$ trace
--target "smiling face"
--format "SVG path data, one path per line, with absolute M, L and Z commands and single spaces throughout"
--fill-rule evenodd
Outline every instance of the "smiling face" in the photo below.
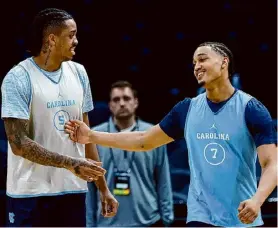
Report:
M 212 83 L 228 75 L 228 58 L 221 55 L 213 50 L 211 47 L 207 46 L 202 46 L 197 48 L 194 54 L 193 58 L 194 70 L 194 74 L 197 80 L 199 85 L 206 87 L 209 87 L 211 83 Z
M 78 42 L 76 35 L 77 33 L 77 27 L 75 21 L 72 19 L 67 19 L 69 20 L 65 20 L 63 28 L 61 28 L 61 31 L 57 34 L 50 34 L 49 37 L 49 41 L 51 48 L 51 54 L 55 59 L 59 59 L 62 61 L 67 61 L 72 59 L 75 54 L 75 47 L 77 46 Z

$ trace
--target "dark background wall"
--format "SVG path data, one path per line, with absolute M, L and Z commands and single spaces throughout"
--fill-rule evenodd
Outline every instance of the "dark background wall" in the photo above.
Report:
M 75 60 L 85 65 L 90 78 L 93 96 L 95 101 L 106 100 L 110 84 L 114 81 L 120 79 L 126 79 L 132 82 L 139 91 L 140 99 L 140 105 L 139 114 L 145 119 L 157 124 L 176 102 L 187 96 L 195 96 L 198 86 L 193 75 L 192 66 L 192 55 L 198 44 L 205 41 L 218 41 L 227 44 L 234 54 L 236 66 L 236 72 L 240 75 L 243 89 L 263 102 L 269 109 L 273 117 L 276 118 L 277 102 L 276 79 L 277 58 L 276 51 L 277 47 L 276 18 L 277 5 L 275 1 L 230 0 L 192 1 L 182 0 L 160 1 L 134 0 L 103 1 L 97 0 L 61 1 L 26 0 L 5 2 L 6 6 L 2 5 L 1 45 L 2 59 L 0 73 L 2 78 L 11 67 L 26 56 L 26 37 L 30 23 L 37 12 L 46 7 L 55 7 L 62 8 L 72 13 L 77 22 L 79 43 Z

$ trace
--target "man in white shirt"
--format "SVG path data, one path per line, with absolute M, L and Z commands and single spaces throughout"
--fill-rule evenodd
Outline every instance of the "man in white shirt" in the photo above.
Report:
M 8 195 L 7 226 L 65 226 L 69 227 L 76 226 L 81 227 L 86 225 L 85 216 L 85 195 L 87 191 L 87 182 L 95 181 L 100 193 L 103 209 L 103 216 L 108 217 L 113 216 L 117 213 L 118 203 L 109 190 L 104 177 L 105 171 L 101 166 L 95 144 L 91 144 L 87 146 L 72 142 L 64 132 L 64 123 L 71 118 L 82 120 L 89 124 L 87 113 L 93 109 L 93 105 L 89 80 L 85 68 L 80 64 L 71 61 L 75 53 L 75 48 L 78 43 L 76 36 L 77 26 L 71 15 L 62 10 L 50 8 L 39 12 L 34 21 L 32 37 L 31 57 L 24 60 L 10 70 L 3 81 L 2 88 L 2 117 L 4 121 L 6 133 L 9 141 L 8 154 L 7 195 Z

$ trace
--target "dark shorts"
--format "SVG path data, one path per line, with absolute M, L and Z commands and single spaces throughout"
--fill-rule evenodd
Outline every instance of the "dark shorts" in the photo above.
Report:
M 45 196 L 25 198 L 12 198 L 7 196 L 6 225 L 9 227 L 24 227 L 28 226 L 43 227 L 86 227 L 86 222 L 85 193 L 79 193 L 77 194 L 68 194 L 57 196 Z
M 210 224 L 208 224 L 201 222 L 195 221 L 194 221 L 187 223 L 186 227 L 187 226 L 188 227 L 216 227 Z
M 153 224 L 148 227 L 164 227 L 164 224 L 162 220 L 161 219 L 157 221 Z
M 187 225 L 185 226 L 190 227 L 221 227 L 219 226 L 214 226 L 210 224 L 208 224 L 201 222 L 195 221 L 194 221 L 187 223 Z M 261 226 L 257 226 L 255 227 L 259 227 Z

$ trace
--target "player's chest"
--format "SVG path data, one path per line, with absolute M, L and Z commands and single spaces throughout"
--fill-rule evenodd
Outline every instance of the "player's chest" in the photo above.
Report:
M 32 86 L 32 98 L 33 102 L 40 103 L 47 103 L 50 105 L 54 106 L 59 104 L 60 105 L 75 105 L 72 103 L 79 103 L 83 101 L 83 90 L 82 86 L 78 81 L 66 79 L 62 79 L 59 83 L 54 83 L 49 80 L 46 79 L 43 83 L 33 83 Z
M 235 113 L 231 110 L 215 114 L 209 110 L 204 111 L 197 111 L 199 112 L 194 111 L 189 113 L 186 124 L 185 129 L 185 134 L 190 135 L 195 139 L 200 141 L 207 140 L 217 140 L 230 142 L 235 141 L 239 141 L 245 136 L 246 132 L 246 125 L 244 121 L 244 115 Z

